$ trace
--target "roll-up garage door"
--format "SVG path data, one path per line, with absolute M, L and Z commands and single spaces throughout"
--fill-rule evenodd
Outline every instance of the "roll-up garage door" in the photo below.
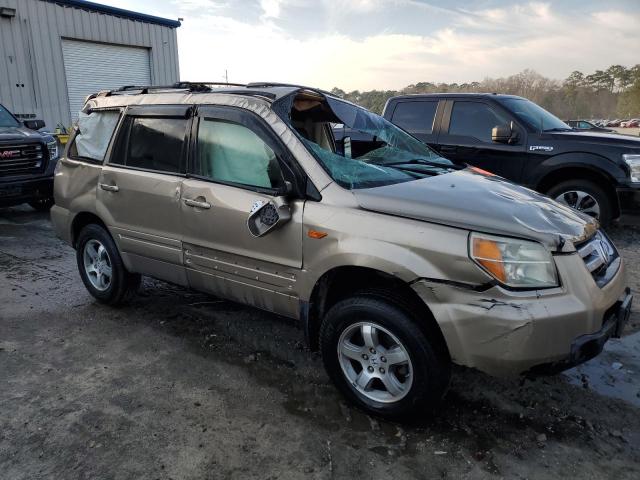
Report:
M 80 110 L 87 95 L 106 89 L 112 89 L 128 85 L 151 85 L 149 50 L 145 48 L 105 44 L 83 41 L 62 39 L 64 64 L 72 122 L 76 121 Z

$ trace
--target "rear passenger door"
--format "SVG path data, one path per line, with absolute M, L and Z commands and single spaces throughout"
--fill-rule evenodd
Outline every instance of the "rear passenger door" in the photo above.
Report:
M 182 259 L 182 241 L 180 207 L 181 186 L 185 175 L 191 120 L 191 106 L 175 106 L 137 106 L 128 108 L 116 140 L 111 158 L 104 166 L 98 183 L 97 198 L 98 213 L 110 230 L 128 267 L 134 271 L 150 275 L 180 284 L 187 284 Z
M 399 100 L 394 106 L 390 116 L 391 122 L 400 127 L 421 141 L 430 145 L 435 145 L 436 141 L 437 129 L 435 125 L 436 121 L 439 102 L 437 99 L 429 100 L 418 100 L 408 99 L 406 100 Z
M 276 201 L 286 187 L 285 181 L 296 183 L 292 168 L 293 159 L 273 131 L 254 112 L 232 107 L 200 107 L 193 129 L 193 143 L 189 176 L 183 183 L 181 208 L 184 236 L 184 253 L 189 284 L 194 288 L 291 317 L 297 317 L 299 308 L 297 282 L 302 265 L 302 224 L 304 200 L 293 198 L 287 200 L 291 213 L 290 221 L 260 237 L 254 237 L 248 229 L 247 221 L 253 206 L 258 202 Z
M 442 130 L 438 138 L 437 150 L 445 157 L 458 162 L 465 162 L 517 182 L 519 182 L 526 155 L 525 144 L 526 146 L 525 131 L 514 122 L 514 127 L 518 129 L 519 139 L 516 144 L 505 144 L 492 141 L 492 129 L 497 126 L 510 124 L 513 119 L 504 111 L 496 106 L 480 101 L 455 99 L 447 102 L 442 123 Z

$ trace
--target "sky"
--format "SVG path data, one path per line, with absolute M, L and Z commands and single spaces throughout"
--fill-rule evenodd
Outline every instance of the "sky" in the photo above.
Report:
M 455 0 L 443 1 L 407 0 L 94 0 L 113 6 L 173 19 L 184 18 L 178 33 L 181 80 L 223 81 L 226 70 L 229 82 L 272 81 L 303 84 L 325 89 L 338 87 L 344 90 L 398 89 L 421 81 L 459 83 L 508 76 L 529 68 L 551 78 L 563 79 L 575 69 L 587 73 L 616 64 L 631 66 L 640 62 L 640 0 L 559 0 L 549 1 Z

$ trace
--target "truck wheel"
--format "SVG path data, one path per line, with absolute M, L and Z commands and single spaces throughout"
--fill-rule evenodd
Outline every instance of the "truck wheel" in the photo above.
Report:
M 139 288 L 141 281 L 140 275 L 131 273 L 126 270 L 115 244 L 109 233 L 102 226 L 91 224 L 84 227 L 79 234 L 76 251 L 77 265 L 83 282 L 89 293 L 102 303 L 113 305 L 121 304 L 130 298 Z
M 586 214 L 599 219 L 601 225 L 606 226 L 610 223 L 613 213 L 612 203 L 606 192 L 599 186 L 593 182 L 588 180 L 577 179 L 563 182 L 556 185 L 547 191 L 547 195 L 556 201 L 581 211 Z
M 436 343 L 439 339 L 427 338 L 409 311 L 387 298 L 370 295 L 358 295 L 339 302 L 330 309 L 323 321 L 320 333 L 320 346 L 325 367 L 329 375 L 340 391 L 353 403 L 371 413 L 390 418 L 400 418 L 427 412 L 437 406 L 447 389 L 450 377 L 451 364 Z
M 33 200 L 27 203 L 36 211 L 43 212 L 49 211 L 54 204 L 54 200 L 51 196 L 50 198 L 44 198 Z

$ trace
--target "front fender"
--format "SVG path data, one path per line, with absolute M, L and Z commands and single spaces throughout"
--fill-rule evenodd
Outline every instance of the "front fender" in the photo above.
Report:
M 305 229 L 321 230 L 328 235 L 318 240 L 305 235 L 303 242 L 303 259 L 305 275 L 299 293 L 303 300 L 309 299 L 316 282 L 327 272 L 337 267 L 363 267 L 382 272 L 408 283 L 420 278 L 466 283 L 480 285 L 491 279 L 468 258 L 468 231 L 461 229 L 357 209 L 341 209 L 333 215 L 329 214 L 334 207 L 316 204 L 305 207 Z
M 570 152 L 560 154 L 550 157 L 541 163 L 537 169 L 533 184 L 540 185 L 548 175 L 559 170 L 569 168 L 579 168 L 588 170 L 596 174 L 603 175 L 611 179 L 625 179 L 627 175 L 621 166 L 607 157 L 589 152 Z

